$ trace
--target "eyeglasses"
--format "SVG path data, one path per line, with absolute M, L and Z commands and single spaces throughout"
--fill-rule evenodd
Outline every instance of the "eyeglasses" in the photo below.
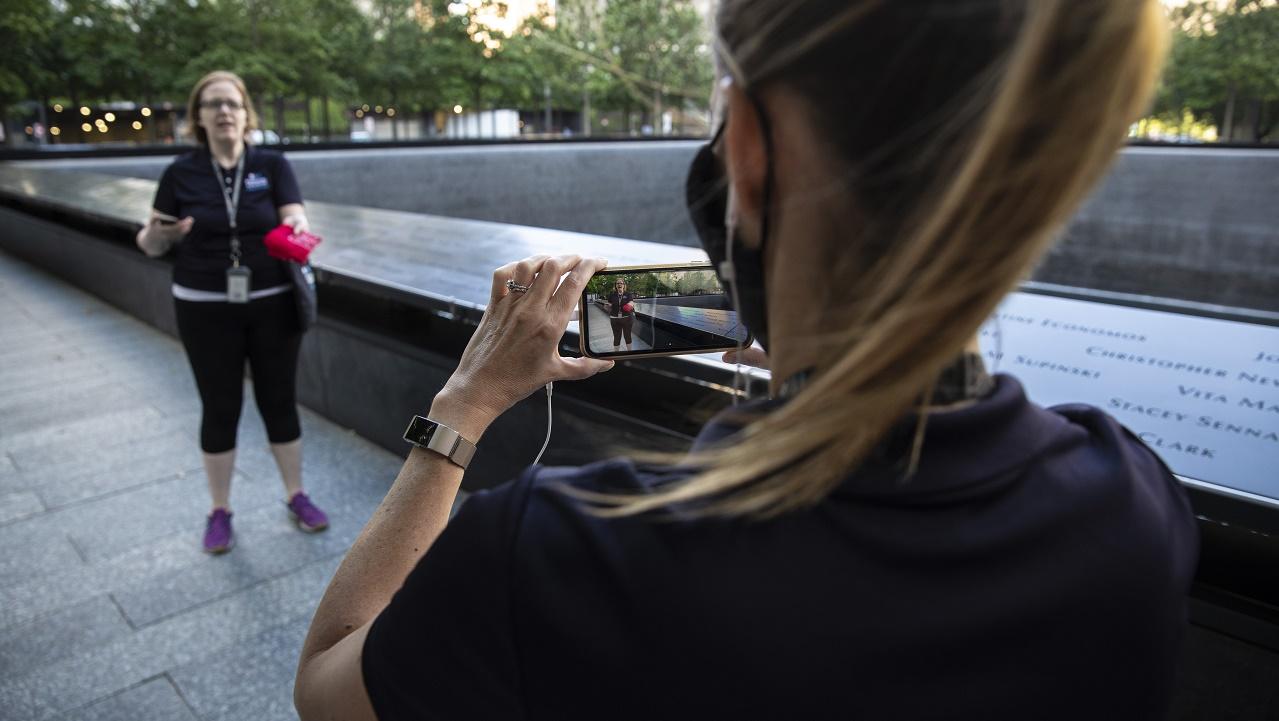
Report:
M 228 99 L 201 100 L 198 105 L 201 109 L 214 110 L 218 110 L 225 106 L 228 109 L 232 111 L 239 111 L 245 107 L 240 101 Z

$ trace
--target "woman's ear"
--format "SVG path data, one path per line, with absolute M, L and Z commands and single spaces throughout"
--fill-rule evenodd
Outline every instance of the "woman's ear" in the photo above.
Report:
M 725 132 L 725 159 L 726 169 L 732 185 L 736 206 L 741 213 L 754 217 L 759 215 L 762 203 L 767 160 L 763 130 L 755 107 L 745 93 L 734 84 L 729 84 L 726 91 L 728 104 L 727 125 Z

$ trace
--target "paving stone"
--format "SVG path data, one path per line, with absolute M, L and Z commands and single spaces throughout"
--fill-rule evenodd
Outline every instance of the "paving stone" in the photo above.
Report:
M 204 519 L 209 505 L 206 480 L 197 475 L 149 484 L 132 490 L 45 514 L 54 518 L 91 563 L 123 553 L 133 546 L 185 530 L 194 538 L 203 531 Z M 238 474 L 232 478 L 233 498 L 238 506 L 247 509 L 278 501 L 283 492 L 275 488 L 267 488 L 261 483 L 251 483 Z M 127 523 L 101 523 L 105 519 L 128 519 Z
M 67 505 L 135 488 L 164 480 L 191 478 L 198 483 L 205 478 L 198 446 L 193 439 L 182 433 L 158 437 L 154 448 L 139 443 L 139 455 L 131 457 L 119 453 L 105 454 L 100 467 L 81 463 L 65 464 L 35 470 L 25 475 L 39 480 L 28 481 L 30 488 L 34 488 L 49 509 L 57 509 Z M 177 439 L 182 442 L 175 447 L 168 439 Z
M 32 317 L 23 310 L 14 299 L 13 295 L 0 292 L 0 301 L 8 309 L 3 326 L 0 329 L 0 345 L 5 348 L 20 349 L 26 341 L 37 341 L 41 338 L 54 335 L 55 331 L 49 327 L 47 323 L 43 323 Z
M 48 399 L 73 397 L 80 392 L 93 392 L 99 389 L 121 384 L 111 379 L 87 377 L 72 379 L 62 379 L 56 386 L 44 387 L 33 387 L 11 390 L 0 395 L 0 414 L 7 413 L 7 409 Z
M 226 648 L 243 646 L 268 629 L 308 619 L 341 558 L 335 557 L 306 566 L 290 574 L 136 632 L 113 642 L 89 648 L 85 652 L 58 662 L 0 678 L 0 707 L 17 719 L 41 719 L 79 707 L 113 692 L 157 675 L 171 668 L 183 667 L 209 657 Z
M 11 372 L 18 372 L 30 368 L 44 368 L 47 364 L 75 360 L 89 357 L 79 347 L 62 344 L 45 344 L 17 349 L 11 349 L 0 361 L 4 370 L 0 372 L 0 378 L 4 378 Z
M 5 553 L 0 553 L 0 589 L 13 584 L 20 580 L 44 573 L 82 567 L 85 561 L 66 535 L 58 530 L 36 524 L 45 513 L 0 525 L 0 549 L 5 549 Z
M 98 428 L 90 432 L 83 432 L 72 442 L 62 439 L 53 439 L 40 444 L 8 451 L 9 455 L 19 470 L 25 473 L 50 465 L 68 463 L 74 460 L 90 464 L 97 463 L 103 454 L 126 452 L 125 447 L 135 444 L 145 444 L 157 437 L 168 435 L 178 431 L 191 432 L 191 419 L 183 416 L 167 416 L 153 410 L 149 413 L 135 412 L 139 416 L 152 416 L 145 422 L 133 424 L 127 427 Z M 198 429 L 198 416 L 194 424 Z
M 28 364 L 7 366 L 0 373 L 0 394 L 42 386 L 51 388 L 65 378 L 76 379 L 89 377 L 104 378 L 108 376 L 96 359 L 81 356 L 32 366 Z
M 26 354 L 36 350 L 58 349 L 66 346 L 66 340 L 33 321 L 21 334 L 16 336 L 8 332 L 0 333 L 0 366 L 8 367 L 10 363 Z
M 88 648 L 128 635 L 133 631 L 113 601 L 103 593 L 81 603 L 60 610 L 28 623 L 0 630 L 0 668 L 15 669 L 44 666 L 68 656 L 72 656 Z
M 20 519 L 43 512 L 45 508 L 37 494 L 33 492 L 25 491 L 21 492 L 7 493 L 0 494 L 0 524 Z
M 198 539 L 193 531 L 176 533 L 146 544 L 142 544 L 121 555 L 90 565 L 49 567 L 9 583 L 0 584 L 0 628 L 27 622 L 59 609 L 81 602 L 98 594 L 119 592 L 147 579 L 187 565 L 205 562 L 209 557 L 201 552 Z
M 123 553 L 133 546 L 160 538 L 179 531 L 186 531 L 194 537 L 201 532 L 208 506 L 207 485 L 199 475 L 148 484 L 130 490 L 48 512 L 0 526 L 0 547 L 22 547 L 6 543 L 10 537 L 17 537 L 21 543 L 50 542 L 55 539 L 71 543 L 91 563 Z M 237 474 L 232 484 L 238 489 L 237 497 L 245 510 L 281 501 L 282 490 L 262 483 L 249 483 Z M 0 555 L 0 579 L 7 579 L 12 573 L 31 572 L 39 567 L 41 553 L 37 548 L 26 554 Z
M 58 721 L 197 721 L 197 717 L 184 702 L 168 678 L 161 676 L 149 680 L 91 704 L 57 717 Z
M 233 519 L 237 543 L 232 552 L 208 559 L 207 563 L 196 563 L 131 584 L 128 588 L 113 594 L 129 621 L 137 627 L 144 627 L 212 600 L 227 596 L 261 582 L 287 574 L 295 568 L 345 552 L 358 535 L 362 524 L 347 522 L 337 524 L 324 532 L 313 534 L 302 533 L 289 521 L 282 505 L 278 507 L 262 507 L 245 514 L 235 513 Z
M 109 409 L 115 412 L 147 407 L 146 401 L 137 394 L 117 384 L 101 384 L 95 387 L 66 389 L 58 385 L 48 390 L 48 396 L 43 398 L 31 398 L 23 402 L 0 404 L 0 434 L 20 433 L 57 424 L 74 423 L 88 417 L 96 415 L 95 411 Z
M 199 450 L 193 435 L 185 431 L 166 430 L 162 433 L 134 438 L 121 438 L 115 443 L 104 446 L 82 446 L 66 447 L 64 443 L 59 445 L 63 452 L 47 458 L 41 456 L 42 449 L 25 449 L 17 453 L 19 467 L 14 471 L 38 486 L 63 477 L 79 477 L 97 470 L 109 470 L 140 460 L 164 454 L 192 453 L 198 458 Z
M 292 692 L 298 656 L 309 626 L 309 618 L 273 628 L 255 637 L 243 645 L 227 648 L 197 663 L 172 671 L 171 676 L 191 706 L 204 719 L 232 720 L 251 719 L 257 721 L 296 720 L 297 716 L 292 703 Z M 227 693 L 227 689 L 236 689 L 236 693 Z
M 98 439 L 128 437 L 135 433 L 152 431 L 160 424 L 163 418 L 159 412 L 149 406 L 88 414 L 92 411 L 86 408 L 86 416 L 80 419 L 50 427 L 43 427 L 7 434 L 0 441 L 0 447 L 14 455 L 24 449 L 55 444 L 77 445 L 94 444 Z

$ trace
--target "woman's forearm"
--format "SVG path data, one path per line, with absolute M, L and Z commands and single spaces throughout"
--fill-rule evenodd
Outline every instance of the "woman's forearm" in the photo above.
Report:
M 158 257 L 163 255 L 169 248 L 169 243 L 154 236 L 149 230 L 150 226 L 144 226 L 137 234 L 135 240 L 139 248 L 149 257 Z
M 429 549 L 446 525 L 463 476 L 463 470 L 444 457 L 416 447 L 410 454 L 394 483 L 339 567 L 318 607 L 301 654 L 302 665 L 375 619 L 425 552 Z M 477 441 L 492 420 L 488 415 L 442 392 L 431 406 L 430 417 L 456 430 L 469 440 Z

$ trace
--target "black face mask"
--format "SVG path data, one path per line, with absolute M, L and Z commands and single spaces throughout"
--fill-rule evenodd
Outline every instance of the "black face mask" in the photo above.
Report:
M 703 249 L 707 254 L 720 281 L 738 305 L 736 309 L 741 320 L 764 349 L 768 350 L 768 337 L 765 280 L 763 260 L 769 225 L 768 209 L 770 201 L 772 181 L 772 159 L 771 136 L 762 108 L 755 104 L 766 146 L 766 175 L 761 216 L 760 244 L 758 249 L 751 249 L 733 238 L 732 263 L 728 264 L 729 231 L 726 222 L 729 185 L 725 168 L 714 149 L 723 134 L 726 124 L 722 125 L 710 142 L 700 148 L 691 164 L 686 183 L 686 204 Z

